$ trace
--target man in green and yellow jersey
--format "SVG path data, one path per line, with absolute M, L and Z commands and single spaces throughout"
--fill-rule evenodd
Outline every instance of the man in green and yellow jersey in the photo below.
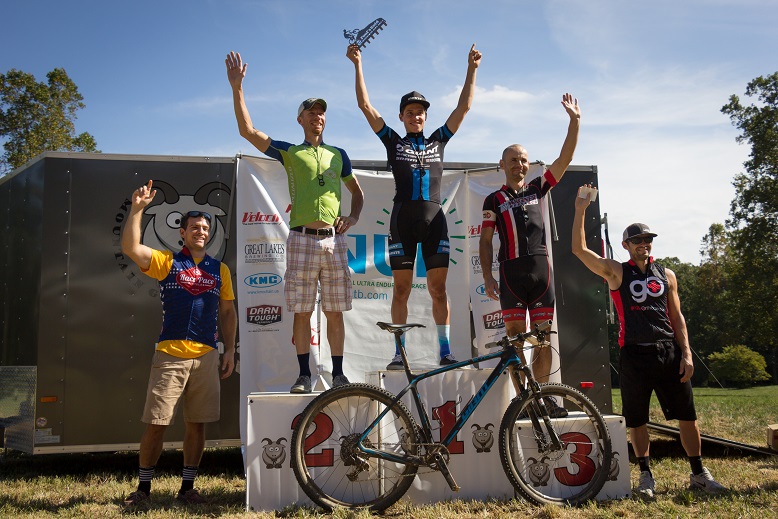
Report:
M 286 170 L 291 201 L 290 231 L 287 246 L 287 270 L 285 276 L 285 295 L 287 310 L 294 313 L 293 334 L 300 372 L 298 378 L 291 387 L 291 393 L 311 393 L 311 374 L 309 366 L 310 338 L 310 320 L 315 306 L 317 286 L 321 286 L 321 306 L 327 320 L 327 337 L 332 353 L 334 387 L 349 383 L 342 370 L 345 332 L 342 312 L 351 309 L 352 291 L 345 232 L 357 223 L 364 201 L 363 193 L 356 178 L 352 173 L 351 162 L 344 150 L 323 143 L 323 135 L 326 119 L 327 102 L 320 98 L 311 98 L 301 102 L 296 119 L 303 129 L 305 138 L 302 144 L 297 145 L 271 139 L 267 134 L 254 128 L 245 103 L 242 85 L 247 68 L 239 53 L 231 52 L 225 60 L 228 78 L 233 92 L 234 108 L 240 134 L 264 154 L 279 161 Z M 351 210 L 348 216 L 341 216 L 341 181 L 351 193 Z

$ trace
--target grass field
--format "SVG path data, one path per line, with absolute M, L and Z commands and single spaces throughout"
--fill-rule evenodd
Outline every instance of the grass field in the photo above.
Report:
M 183 507 L 172 499 L 180 484 L 181 454 L 176 451 L 165 452 L 158 465 L 151 506 L 130 512 L 123 511 L 120 504 L 124 496 L 136 488 L 137 453 L 48 455 L 30 456 L 9 451 L 0 457 L 0 517 L 102 518 L 130 516 L 167 519 L 202 517 L 240 518 L 367 518 L 369 513 L 340 510 L 328 515 L 306 508 L 291 507 L 273 512 L 246 512 L 242 460 L 238 449 L 206 450 L 196 485 L 209 500 L 208 505 Z M 687 490 L 689 467 L 678 440 L 657 435 L 652 442 L 652 467 L 657 483 L 658 497 L 653 503 L 632 499 L 588 504 L 576 509 L 534 506 L 520 500 L 502 501 L 453 501 L 430 506 L 418 506 L 402 501 L 385 512 L 385 517 L 431 519 L 525 517 L 548 519 L 648 517 L 715 518 L 778 517 L 778 456 L 747 455 L 735 449 L 704 445 L 704 461 L 718 480 L 732 490 L 716 497 Z M 744 390 L 696 389 L 695 395 L 703 433 L 761 447 L 765 445 L 767 423 L 778 423 L 778 385 Z M 618 393 L 614 391 L 614 409 L 621 409 Z M 651 421 L 663 423 L 658 408 Z M 637 470 L 632 465 L 632 482 L 636 482 Z

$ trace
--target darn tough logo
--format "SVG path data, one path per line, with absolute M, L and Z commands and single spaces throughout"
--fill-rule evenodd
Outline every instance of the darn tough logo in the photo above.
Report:
M 260 210 L 255 212 L 243 212 L 242 225 L 267 224 L 279 224 L 282 220 L 280 215 L 276 214 L 263 214 Z
M 216 279 L 208 273 L 201 270 L 197 267 L 193 267 L 186 270 L 179 272 L 176 277 L 177 283 L 191 294 L 196 296 L 213 289 L 216 285 Z
M 280 322 L 282 321 L 282 310 L 281 306 L 265 305 L 260 305 L 247 308 L 246 323 L 264 326 Z
M 487 314 L 483 316 L 484 328 L 488 330 L 504 328 L 504 323 L 501 310 L 498 311 Z

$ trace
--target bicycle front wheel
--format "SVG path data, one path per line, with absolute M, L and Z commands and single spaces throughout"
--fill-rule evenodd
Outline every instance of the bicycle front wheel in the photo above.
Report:
M 552 384 L 541 384 L 541 393 L 545 402 L 550 398 L 562 409 L 553 410 L 553 406 L 546 405 L 547 410 L 554 418 L 547 416 L 543 419 L 537 399 L 531 395 L 513 400 L 506 411 L 501 424 L 499 439 L 501 460 L 506 474 L 516 490 L 526 498 L 538 504 L 577 505 L 595 497 L 605 483 L 611 463 L 611 442 L 607 427 L 598 409 L 586 396 L 569 386 Z
M 418 466 L 368 456 L 358 449 L 358 442 L 369 426 L 385 409 L 390 408 L 388 412 L 362 443 L 365 447 L 395 456 L 416 455 L 418 450 L 417 425 L 402 402 L 392 403 L 394 395 L 380 388 L 366 384 L 351 384 L 326 391 L 312 401 L 302 413 L 292 435 L 291 447 L 293 471 L 304 492 L 318 505 L 329 511 L 335 507 L 366 508 L 375 511 L 383 511 L 403 496 L 413 482 Z

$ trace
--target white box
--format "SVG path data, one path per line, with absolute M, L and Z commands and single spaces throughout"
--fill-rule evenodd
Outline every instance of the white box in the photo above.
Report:
M 499 457 L 498 432 L 503 413 L 515 393 L 508 377 L 500 377 L 470 418 L 451 447 L 449 469 L 462 490 L 456 493 L 451 490 L 440 473 L 423 468 L 404 498 L 416 503 L 431 503 L 449 499 L 468 499 L 509 498 L 514 496 L 514 490 L 504 473 Z M 299 395 L 284 393 L 253 393 L 248 396 L 247 430 L 247 510 L 277 510 L 292 504 L 311 506 L 311 502 L 299 486 L 292 470 L 289 449 L 295 419 L 318 393 Z M 448 432 L 470 397 L 479 389 L 492 370 L 452 370 L 421 382 L 418 387 L 423 402 L 432 421 L 434 437 L 437 441 Z M 598 495 L 597 499 L 615 499 L 630 496 L 630 485 L 626 430 L 623 417 L 608 415 L 605 419 L 611 436 L 614 459 L 611 469 L 611 478 Z M 366 381 L 396 394 L 407 384 L 405 372 L 382 371 L 367 374 Z M 404 401 L 417 417 L 408 395 Z M 491 440 L 484 431 L 492 432 Z

